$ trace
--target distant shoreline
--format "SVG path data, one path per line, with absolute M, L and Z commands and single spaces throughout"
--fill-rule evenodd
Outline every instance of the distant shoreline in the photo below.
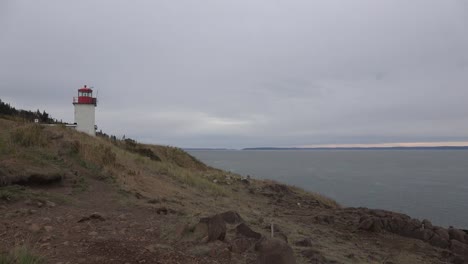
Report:
M 283 148 L 269 147 L 247 148 L 241 150 L 468 150 L 468 146 L 439 146 L 437 147 L 328 147 L 306 148 Z
M 263 147 L 247 148 L 239 149 L 217 148 L 184 148 L 184 150 L 189 151 L 237 151 L 241 150 L 248 151 L 273 151 L 296 150 L 468 150 L 468 146 L 438 146 L 436 147 L 328 147 L 306 148 L 298 148 L 290 147 L 292 148 L 270 147 Z

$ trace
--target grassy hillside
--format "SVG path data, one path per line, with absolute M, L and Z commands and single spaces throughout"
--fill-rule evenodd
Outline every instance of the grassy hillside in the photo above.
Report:
M 226 191 L 211 181 L 224 175 L 222 171 L 210 168 L 178 148 L 170 147 L 139 144 L 131 140 L 119 141 L 112 141 L 106 138 L 92 137 L 61 126 L 50 127 L 27 123 L 21 123 L 0 119 L 0 181 L 0 185 L 8 185 L 18 183 L 24 185 L 38 184 L 56 181 L 79 182 L 88 177 L 114 182 L 123 190 L 146 193 L 148 189 L 161 188 L 162 183 L 158 176 L 163 175 L 183 185 L 187 185 L 217 195 L 226 195 Z M 148 182 L 160 183 L 156 186 L 148 186 Z
M 60 126 L 47 126 L 0 118 L 0 263 L 75 263 L 135 263 L 209 263 L 258 263 L 257 240 L 247 237 L 251 235 L 269 237 L 273 232 L 275 237 L 282 239 L 291 247 L 298 263 L 446 263 L 447 253 L 422 241 L 398 236 L 387 232 L 375 233 L 360 230 L 362 221 L 373 223 L 382 223 L 375 217 L 401 217 L 405 222 L 418 223 L 405 216 L 362 208 L 341 208 L 336 202 L 321 195 L 268 180 L 245 179 L 238 175 L 209 167 L 179 148 L 138 143 L 130 139 L 120 140 L 110 137 L 94 137 Z M 221 240 L 207 242 L 210 236 L 201 235 L 212 227 L 209 216 L 215 217 L 225 211 L 236 212 L 227 215 L 241 215 L 243 227 L 227 225 Z

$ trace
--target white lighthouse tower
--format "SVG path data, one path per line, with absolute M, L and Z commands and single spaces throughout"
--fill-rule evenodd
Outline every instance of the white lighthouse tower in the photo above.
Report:
M 92 96 L 93 90 L 84 85 L 84 87 L 78 90 L 78 97 L 73 97 L 74 113 L 76 128 L 76 130 L 87 133 L 88 134 L 94 136 L 96 135 L 95 118 L 95 108 L 97 105 L 97 99 Z

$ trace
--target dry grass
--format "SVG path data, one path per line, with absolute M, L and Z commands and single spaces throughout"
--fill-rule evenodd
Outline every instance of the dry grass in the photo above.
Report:
M 47 137 L 43 131 L 45 127 L 35 124 L 30 125 L 26 125 L 15 129 L 11 134 L 12 142 L 23 147 L 42 146 L 46 146 L 48 142 Z
M 105 138 L 95 137 L 59 126 L 55 127 L 43 127 L 33 124 L 23 124 L 7 121 L 0 122 L 7 122 L 9 128 L 0 132 L 0 146 L 13 145 L 16 153 L 14 157 L 19 161 L 17 165 L 23 164 L 27 167 L 39 167 L 51 171 L 70 170 L 70 166 L 80 168 L 87 172 L 87 175 L 102 179 L 110 178 L 124 189 L 131 191 L 137 191 L 143 188 L 147 190 L 152 189 L 154 193 L 168 189 L 193 188 L 197 190 L 217 196 L 228 196 L 231 192 L 221 184 L 225 179 L 226 172 L 207 166 L 183 150 L 174 147 L 140 144 L 132 140 L 114 141 Z M 288 186 L 302 195 L 311 196 L 319 202 L 332 208 L 340 207 L 337 202 L 322 195 L 308 192 L 296 187 Z M 163 177 L 169 177 L 173 182 L 168 181 Z M 146 186 L 151 182 L 154 186 Z M 0 165 L 2 161 L 0 157 Z

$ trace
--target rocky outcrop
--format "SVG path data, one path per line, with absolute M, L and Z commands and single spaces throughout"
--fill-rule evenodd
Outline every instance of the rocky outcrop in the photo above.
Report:
M 223 220 L 227 223 L 230 224 L 238 224 L 243 222 L 243 220 L 240 215 L 236 212 L 232 211 L 229 211 L 225 212 L 220 214 L 220 215 Z
M 292 248 L 288 244 L 282 240 L 275 238 L 263 238 L 256 244 L 255 249 L 259 254 L 257 260 L 257 264 L 294 264 L 296 263 Z
M 227 229 L 226 224 L 223 219 L 220 215 L 215 215 L 213 216 L 200 219 L 200 221 L 196 229 L 201 229 L 206 230 L 206 241 L 209 242 L 218 240 L 223 241 L 225 238 Z
M 403 214 L 381 210 L 371 210 L 363 208 L 354 209 L 350 209 L 347 210 L 355 210 L 359 216 L 358 229 L 373 232 L 378 232 L 385 231 L 394 233 L 406 237 L 418 239 L 440 248 L 449 249 L 456 254 L 464 256 L 468 256 L 468 242 L 466 239 L 466 233 L 462 230 L 451 227 L 447 229 L 433 225 L 430 221 L 426 219 L 422 221 L 415 219 Z
M 201 238 L 201 241 L 208 242 L 205 246 L 201 245 L 194 248 L 194 252 L 206 251 L 207 252 L 213 252 L 211 244 L 222 243 L 220 254 L 227 256 L 231 254 L 242 254 L 246 253 L 257 257 L 255 263 L 262 264 L 292 264 L 296 263 L 292 248 L 287 244 L 287 238 L 265 238 L 262 234 L 251 229 L 242 219 L 238 213 L 231 211 L 222 213 L 200 219 L 193 232 L 196 239 Z M 235 224 L 238 223 L 235 227 L 231 226 L 228 231 L 228 224 Z M 224 249 L 228 249 L 228 252 Z

